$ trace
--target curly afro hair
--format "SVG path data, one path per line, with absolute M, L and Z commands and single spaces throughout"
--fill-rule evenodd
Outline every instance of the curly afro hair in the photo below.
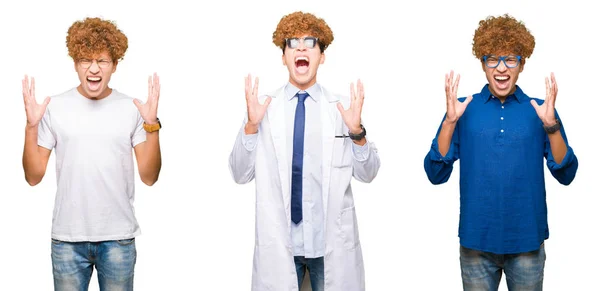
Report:
M 475 32 L 473 40 L 473 53 L 477 59 L 482 59 L 483 55 L 498 53 L 514 53 L 521 56 L 523 59 L 528 58 L 532 55 L 535 45 L 535 40 L 533 36 L 525 26 L 523 22 L 519 21 L 507 14 L 496 17 L 491 16 L 479 22 L 479 26 Z
M 310 35 L 318 38 L 319 47 L 320 47 L 322 53 L 331 44 L 334 38 L 332 30 L 330 28 L 323 19 L 317 17 L 310 13 L 304 13 L 300 11 L 283 16 L 273 34 L 273 43 L 284 51 L 286 46 L 285 39 L 293 37 L 299 37 L 305 34 L 310 34 Z
M 93 57 L 103 52 L 108 52 L 114 62 L 122 60 L 128 47 L 128 38 L 116 26 L 112 21 L 104 20 L 97 18 L 87 18 L 82 21 L 77 21 L 68 29 L 68 33 L 66 38 L 66 42 L 69 54 L 74 60 Z

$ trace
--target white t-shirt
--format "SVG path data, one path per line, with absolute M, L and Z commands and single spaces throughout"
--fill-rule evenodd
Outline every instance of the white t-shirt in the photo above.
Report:
M 65 241 L 101 241 L 133 238 L 141 233 L 134 212 L 134 180 L 133 147 L 146 140 L 146 133 L 143 128 L 143 120 L 131 98 L 113 89 L 110 95 L 100 100 L 92 100 L 85 97 L 74 88 L 66 92 L 53 97 L 39 126 L 38 145 L 51 150 L 55 148 L 57 188 L 52 226 L 52 238 Z

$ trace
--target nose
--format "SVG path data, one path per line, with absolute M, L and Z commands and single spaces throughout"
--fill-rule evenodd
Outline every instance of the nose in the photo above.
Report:
M 100 68 L 96 60 L 93 60 L 91 66 L 90 64 L 89 71 L 92 73 L 96 73 L 100 71 Z
M 301 41 L 300 41 L 297 48 L 298 50 L 302 50 L 303 51 L 308 49 L 306 47 L 303 40 Z
M 496 68 L 496 70 L 499 70 L 497 71 L 503 72 L 507 70 L 508 69 L 505 64 L 505 61 L 503 60 L 501 60 Z

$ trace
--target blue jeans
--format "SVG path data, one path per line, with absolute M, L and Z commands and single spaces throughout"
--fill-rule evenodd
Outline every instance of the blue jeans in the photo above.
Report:
M 509 291 L 541 291 L 543 283 L 544 269 L 546 256 L 543 242 L 539 249 L 534 251 L 522 253 L 501 255 L 460 247 L 460 257 L 463 288 L 466 291 L 479 291 L 498 290 L 502 275 L 502 270 L 506 275 L 507 286 Z
M 307 258 L 300 256 L 295 256 L 294 259 L 297 274 L 299 291 L 301 289 L 303 280 L 305 275 L 305 271 L 308 270 L 311 283 L 311 287 L 313 291 L 324 291 L 324 261 L 323 257 L 315 258 Z
M 135 238 L 114 241 L 92 242 L 65 242 L 52 239 L 52 249 L 51 254 L 52 260 L 55 291 L 87 291 L 92 274 L 94 266 L 96 267 L 99 285 L 101 291 L 129 291 L 133 290 L 134 267 L 137 255 L 135 245 Z

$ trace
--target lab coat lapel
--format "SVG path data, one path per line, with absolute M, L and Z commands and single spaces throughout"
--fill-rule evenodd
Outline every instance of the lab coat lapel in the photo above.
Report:
M 285 108 L 286 94 L 283 86 L 272 95 L 272 101 L 267 111 L 271 128 L 271 135 L 274 147 L 275 155 L 277 162 L 279 175 L 282 189 L 281 188 L 283 206 L 286 216 L 286 220 L 289 228 L 291 219 L 290 206 L 291 195 L 290 180 L 290 171 L 291 167 L 288 163 L 287 150 L 286 120 L 285 115 Z
M 328 221 L 328 205 L 330 188 L 331 168 L 333 153 L 333 148 L 335 136 L 335 126 L 338 122 L 339 115 L 337 111 L 338 110 L 336 105 L 339 99 L 332 95 L 321 86 L 322 99 L 321 106 L 322 138 L 322 194 L 324 215 L 325 221 Z M 325 228 L 327 228 L 327 224 L 325 224 Z

